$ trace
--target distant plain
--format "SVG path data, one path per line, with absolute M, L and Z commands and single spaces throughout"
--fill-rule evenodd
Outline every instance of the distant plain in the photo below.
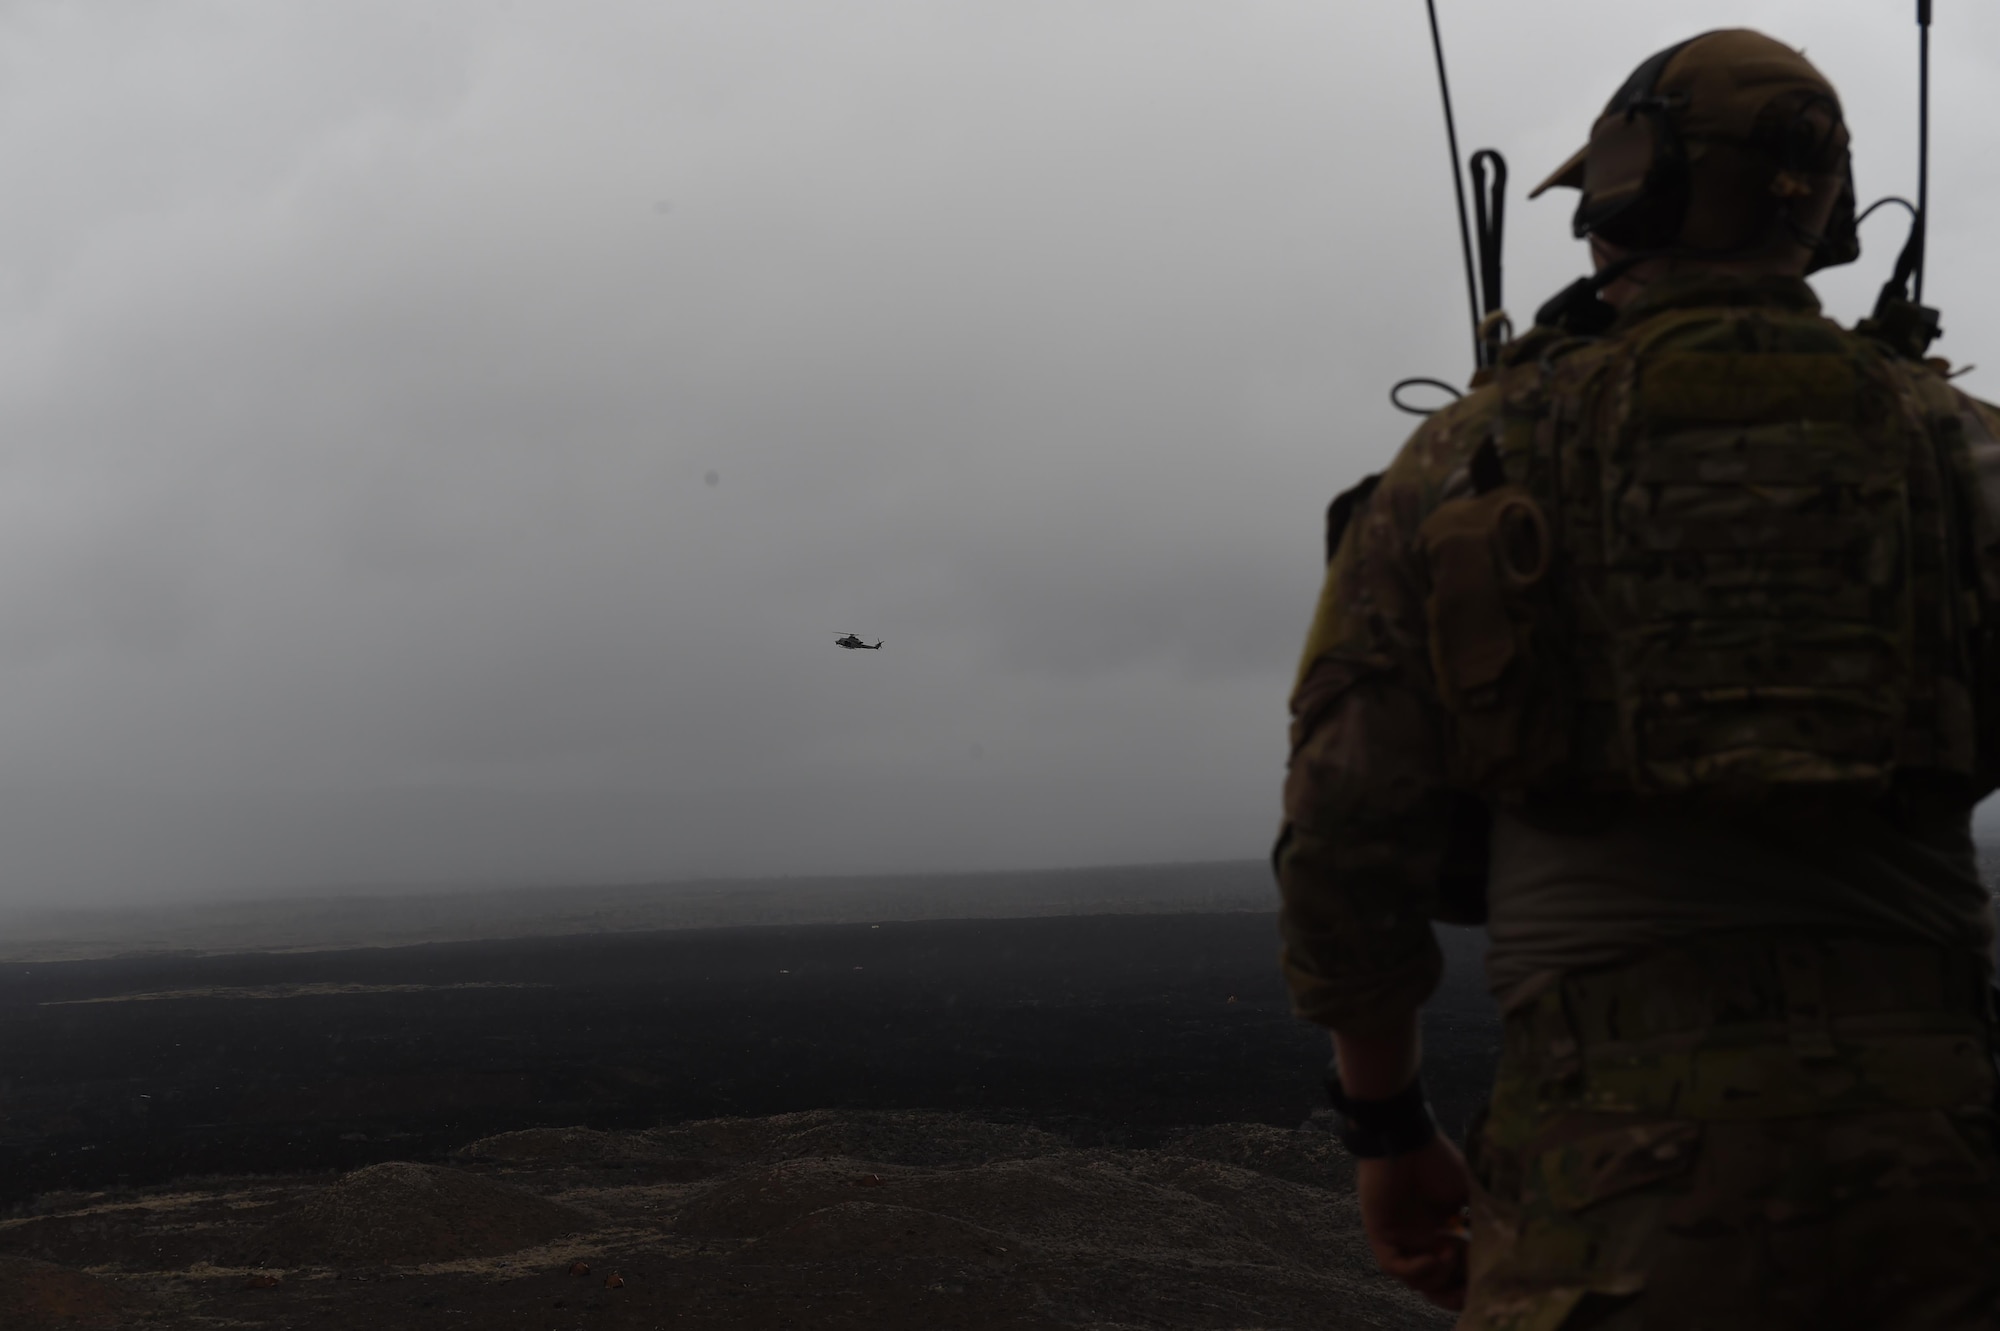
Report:
M 1369 1271 L 1342 1154 L 1318 1117 L 1325 1037 L 1291 1017 L 1275 967 L 1274 903 L 1266 866 L 1250 863 L 1027 874 L 820 880 L 221 903 L 139 912 L 46 914 L 12 935 L 0 980 L 0 1320 L 12 1327 L 249 1326 L 536 1327 L 588 1310 L 591 1326 L 855 1327 L 1316 1326 L 1321 1308 L 1349 1307 L 1363 1326 L 1434 1326 L 1440 1319 Z M 1492 1050 L 1473 937 L 1454 931 L 1454 974 L 1431 1019 L 1440 1112 L 1455 1129 L 1473 1109 Z
M 1008 872 L 711 879 L 668 882 L 439 889 L 366 890 L 74 908 L 0 908 L 0 963 L 76 960 L 145 954 L 331 950 L 493 939 L 519 939 L 706 928 L 979 918 L 1248 911 L 1268 912 L 1276 902 L 1267 864 L 1247 861 Z
M 1274 902 L 1266 865 L 1238 863 L 1011 874 L 793 880 L 320 898 L 16 916 L 0 954 L 0 1321 L 24 1328 L 231 1323 L 279 1330 L 339 1317 L 390 1327 L 544 1326 L 559 1309 L 603 1326 L 765 1327 L 1433 1326 L 1441 1320 L 1368 1273 L 1343 1155 L 1325 1131 L 1323 1034 L 1291 1017 L 1277 971 Z M 1460 1135 L 1483 1097 L 1499 1043 L 1478 930 L 1441 929 L 1449 971 L 1425 1014 L 1427 1079 L 1443 1125 Z M 1127 1233 L 1134 1206 L 1147 1214 L 1151 1247 Z

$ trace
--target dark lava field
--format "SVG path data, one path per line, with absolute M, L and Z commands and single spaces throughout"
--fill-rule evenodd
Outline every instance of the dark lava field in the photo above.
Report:
M 460 943 L 309 953 L 150 957 L 10 965 L 0 977 L 0 1208 L 52 1191 L 142 1187 L 190 1176 L 349 1170 L 383 1161 L 428 1161 L 491 1134 L 548 1126 L 630 1130 L 678 1121 L 830 1109 L 947 1111 L 1049 1129 L 1086 1145 L 1147 1147 L 1175 1128 L 1221 1122 L 1295 1127 L 1318 1106 L 1325 1037 L 1289 1016 L 1275 969 L 1275 923 L 1264 913 L 1227 913 L 764 927 Z M 1427 1018 L 1429 1081 L 1443 1121 L 1458 1131 L 1480 1099 L 1496 1050 L 1495 1020 L 1480 979 L 1476 936 L 1450 931 L 1451 974 Z

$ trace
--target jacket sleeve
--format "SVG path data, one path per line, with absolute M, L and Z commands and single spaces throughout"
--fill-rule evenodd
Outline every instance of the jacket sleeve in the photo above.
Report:
M 1355 1034 L 1379 1027 L 1427 1000 L 1442 974 L 1442 956 L 1430 923 L 1457 799 L 1447 788 L 1445 723 L 1431 679 L 1425 612 L 1426 578 L 1416 534 L 1435 497 L 1434 466 L 1448 452 L 1441 428 L 1428 425 L 1411 441 L 1350 524 L 1331 562 L 1291 702 L 1291 754 L 1284 791 L 1284 821 L 1273 860 L 1280 891 L 1281 966 L 1298 1016 Z

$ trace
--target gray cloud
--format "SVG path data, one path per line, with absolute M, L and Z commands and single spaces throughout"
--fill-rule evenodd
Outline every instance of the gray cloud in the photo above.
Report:
M 1274 821 L 1286 685 L 1318 580 L 1319 513 L 1328 496 L 1387 459 L 1408 427 L 1382 394 L 1403 373 L 1464 373 L 1462 289 L 1422 7 L 1146 3 L 214 6 L 18 4 L 0 13 L 0 486 L 0 901 L 313 886 L 1046 864 L 1259 854 Z M 1530 8 L 1444 4 L 1465 144 L 1505 147 L 1521 183 L 1564 157 L 1627 67 L 1701 26 L 1747 21 L 1807 46 L 1847 93 L 1864 194 L 1913 187 L 1912 33 L 1902 8 L 1703 0 L 1668 16 L 1640 4 L 1539 0 Z M 2000 189 L 1976 104 L 1993 72 L 2000 17 L 1942 15 L 1932 281 L 1960 359 L 2000 335 L 1980 223 Z M 1524 311 L 1580 269 L 1562 201 L 1523 205 L 1515 190 L 1509 288 Z M 1872 221 L 1864 264 L 1821 285 L 1843 318 L 1865 308 L 1901 235 Z M 837 653 L 832 631 L 885 635 L 882 654 Z

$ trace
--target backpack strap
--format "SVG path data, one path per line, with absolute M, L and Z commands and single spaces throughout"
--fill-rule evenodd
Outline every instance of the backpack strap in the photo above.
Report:
M 1382 473 L 1378 472 L 1367 476 L 1353 486 L 1337 495 L 1328 507 L 1325 524 L 1325 563 L 1331 564 L 1356 513 L 1365 506 L 1382 479 Z

